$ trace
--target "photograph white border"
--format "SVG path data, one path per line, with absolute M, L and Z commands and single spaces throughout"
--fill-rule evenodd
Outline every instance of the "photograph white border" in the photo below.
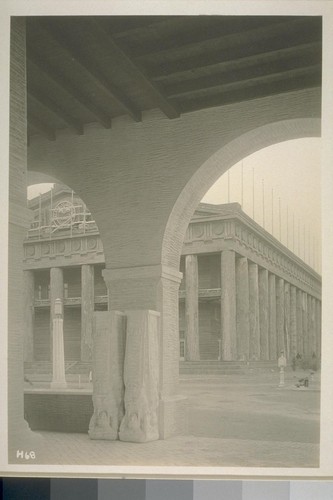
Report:
M 0 404 L 0 468 L 2 475 L 56 476 L 95 477 L 139 477 L 152 478 L 161 477 L 184 478 L 260 478 L 289 479 L 294 478 L 333 479 L 333 295 L 332 291 L 333 277 L 333 119 L 333 94 L 332 89 L 333 73 L 333 1 L 271 0 L 259 1 L 197 1 L 177 0 L 173 1 L 79 0 L 3 0 L 1 5 L 0 22 L 1 43 L 0 48 L 1 79 L 0 83 L 1 115 L 1 148 L 0 189 L 1 217 L 0 221 L 1 241 L 0 300 L 1 335 L 0 340 L 0 365 L 1 399 L 5 404 Z M 53 15 L 92 15 L 111 15 L 130 14 L 135 15 L 170 14 L 269 15 L 316 15 L 323 16 L 323 83 L 322 106 L 322 220 L 322 365 L 321 410 L 320 467 L 316 468 L 200 467 L 154 467 L 102 466 L 20 465 L 8 464 L 7 451 L 7 295 L 8 269 L 8 175 L 9 99 L 9 30 L 10 16 Z

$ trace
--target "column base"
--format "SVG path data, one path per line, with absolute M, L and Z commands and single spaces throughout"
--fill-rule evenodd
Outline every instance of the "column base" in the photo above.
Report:
M 187 397 L 180 395 L 176 395 L 178 396 L 166 397 L 160 400 L 159 405 L 159 435 L 160 439 L 166 439 L 173 436 L 187 434 L 188 430 L 188 416 Z

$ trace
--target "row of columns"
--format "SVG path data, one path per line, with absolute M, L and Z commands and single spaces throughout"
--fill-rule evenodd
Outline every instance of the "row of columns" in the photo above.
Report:
M 81 266 L 81 361 L 90 361 L 92 357 L 92 337 L 94 306 L 94 266 L 89 264 L 85 264 Z M 29 270 L 24 272 L 24 285 L 25 307 L 24 313 L 25 319 L 24 361 L 33 361 L 34 345 L 34 292 L 35 285 L 34 282 L 34 272 Z M 54 316 L 54 308 L 56 299 L 60 299 L 63 305 L 64 301 L 64 284 L 63 269 L 58 267 L 50 268 L 50 332 L 52 332 L 52 328 Z M 50 338 L 50 345 L 52 349 L 52 338 Z
M 303 357 L 320 356 L 321 312 L 321 304 L 319 300 L 274 274 L 243 257 L 236 256 L 234 250 L 224 250 L 221 254 L 221 332 L 222 360 L 276 360 L 282 350 L 288 359 L 294 358 L 298 354 Z M 186 318 L 185 341 L 185 360 L 200 360 L 199 340 L 198 275 L 198 255 L 186 255 L 185 260 L 185 288 L 186 292 L 185 305 Z

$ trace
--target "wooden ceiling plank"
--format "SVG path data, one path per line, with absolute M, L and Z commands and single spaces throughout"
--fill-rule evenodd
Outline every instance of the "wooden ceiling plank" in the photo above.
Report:
M 83 124 L 78 121 L 73 117 L 69 114 L 55 102 L 51 99 L 37 91 L 37 90 L 33 89 L 29 86 L 28 90 L 28 94 L 35 100 L 39 102 L 39 103 L 61 119 L 63 121 L 71 128 L 73 128 L 78 135 L 83 135 L 84 131 L 83 128 Z
M 171 62 L 162 66 L 154 65 L 148 72 L 150 79 L 155 82 L 164 80 L 173 76 L 178 75 L 186 74 L 186 72 L 192 72 L 201 68 L 207 68 L 230 63 L 239 60 L 245 61 L 250 58 L 264 58 L 268 55 L 283 51 L 291 53 L 294 50 L 298 50 L 300 46 L 306 45 L 311 46 L 315 43 L 321 43 L 321 37 L 316 33 L 306 32 L 301 35 L 291 35 L 291 38 L 285 37 L 262 41 L 258 39 L 257 43 L 251 43 L 247 45 L 230 47 L 227 51 L 216 51 Z
M 100 88 L 114 100 L 123 110 L 127 114 L 132 117 L 134 121 L 138 122 L 142 121 L 142 114 L 130 101 L 127 96 L 126 96 L 109 81 L 105 77 L 99 67 L 91 60 L 88 62 L 87 58 L 82 49 L 78 44 L 74 44 L 69 41 L 66 32 L 53 24 L 48 23 L 45 31 L 47 35 L 52 37 L 55 42 L 60 46 L 70 59 L 75 58 L 75 62 L 88 73 L 96 86 Z
M 287 71 L 285 72 L 273 73 L 264 77 L 260 77 L 243 80 L 237 80 L 233 82 L 222 84 L 218 86 L 207 89 L 202 89 L 172 97 L 176 99 L 183 99 L 184 101 L 197 98 L 202 99 L 205 95 L 209 99 L 210 96 L 221 95 L 225 93 L 235 92 L 241 88 L 246 93 L 250 89 L 258 85 L 263 86 L 271 84 L 272 85 L 278 82 L 297 80 L 302 77 L 307 78 L 312 75 L 321 74 L 321 65 L 314 65 L 294 70 Z
M 183 96 L 208 89 L 221 88 L 227 85 L 236 84 L 240 82 L 247 82 L 264 79 L 268 77 L 290 76 L 293 72 L 297 73 L 302 70 L 315 69 L 320 71 L 321 65 L 317 55 L 312 56 L 314 57 L 293 58 L 289 60 L 280 60 L 272 62 L 238 69 L 228 72 L 219 73 L 209 76 L 192 80 L 187 80 L 182 82 L 169 85 L 165 87 L 165 91 L 169 98 L 173 98 Z
M 34 65 L 40 73 L 44 74 L 49 78 L 58 86 L 70 96 L 84 108 L 90 112 L 94 117 L 103 127 L 108 129 L 111 128 L 111 118 L 106 113 L 95 106 L 95 104 L 91 102 L 89 98 L 81 94 L 79 89 L 74 88 L 72 84 L 57 70 L 49 65 L 46 61 L 41 59 L 35 52 L 33 47 L 29 47 L 28 56 L 29 63 Z
M 55 141 L 56 139 L 56 134 L 54 129 L 43 121 L 41 121 L 38 117 L 34 116 L 30 111 L 28 119 L 30 125 L 31 124 L 33 128 L 37 130 L 41 135 L 51 141 Z
M 110 34 L 105 29 L 102 25 L 93 20 L 91 21 L 95 28 L 97 33 L 101 40 L 101 43 L 106 46 L 110 55 L 116 59 L 118 67 L 123 66 L 124 70 L 131 73 L 138 85 L 143 87 L 148 94 L 153 104 L 161 109 L 161 110 L 169 119 L 177 118 L 181 115 L 175 106 L 171 104 L 160 89 L 158 85 L 150 81 L 145 72 L 145 70 L 135 63 L 114 40 Z
M 143 62 L 155 57 L 168 56 L 173 53 L 176 54 L 180 51 L 209 48 L 220 45 L 230 45 L 234 43 L 239 45 L 245 38 L 248 44 L 259 37 L 262 39 L 268 39 L 286 33 L 290 30 L 300 29 L 309 23 L 308 18 L 304 17 L 283 17 L 279 16 L 269 18 L 265 17 L 256 16 L 252 18 L 248 16 L 245 19 L 241 17 L 232 22 L 228 21 L 228 16 L 222 16 L 221 22 L 212 25 L 208 32 L 205 30 L 200 31 L 197 26 L 187 32 L 177 33 L 177 45 L 173 39 L 169 37 L 152 46 L 151 44 L 142 46 L 134 47 L 131 53 L 131 57 Z
M 321 74 L 316 73 L 307 77 L 300 77 L 289 80 L 283 80 L 279 82 L 258 85 L 245 89 L 239 89 L 235 91 L 231 91 L 218 95 L 209 96 L 197 99 L 182 100 L 179 105 L 182 113 L 197 111 L 206 108 L 221 106 L 262 98 L 268 96 L 312 88 L 317 88 L 321 86 Z

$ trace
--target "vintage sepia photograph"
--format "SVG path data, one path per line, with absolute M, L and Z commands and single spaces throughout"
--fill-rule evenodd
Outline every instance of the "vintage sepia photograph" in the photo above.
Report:
M 116 12 L 110 7 L 106 13 L 29 13 L 10 16 L 8 236 L 8 333 L 6 330 L 8 466 L 24 472 L 24 467 L 81 466 L 129 467 L 166 468 L 208 468 L 218 476 L 224 468 L 284 469 L 317 476 L 323 463 L 322 438 L 328 427 L 325 386 L 324 339 L 322 315 L 323 189 L 322 140 L 323 16 L 312 12 L 262 12 L 166 11 Z

